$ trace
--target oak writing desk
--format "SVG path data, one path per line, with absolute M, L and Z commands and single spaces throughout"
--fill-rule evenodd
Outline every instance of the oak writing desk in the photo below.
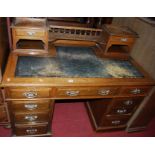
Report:
M 96 131 L 112 130 L 125 128 L 127 123 L 142 101 L 152 88 L 155 83 L 143 69 L 131 59 L 132 60 L 123 60 L 103 58 L 98 57 L 98 48 L 93 46 L 64 46 L 59 44 L 52 50 L 56 50 L 56 56 L 52 57 L 45 55 L 29 55 L 16 53 L 12 52 L 9 57 L 5 73 L 3 79 L 2 84 L 4 88 L 6 97 L 6 102 L 8 103 L 13 132 L 13 135 L 18 136 L 47 136 L 52 134 L 50 127 L 51 127 L 52 119 L 54 108 L 55 100 L 80 99 L 85 99 L 89 115 L 93 125 Z

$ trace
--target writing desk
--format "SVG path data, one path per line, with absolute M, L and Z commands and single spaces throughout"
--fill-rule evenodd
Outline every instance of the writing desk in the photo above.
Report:
M 93 125 L 97 131 L 111 130 L 125 128 L 128 121 L 141 103 L 142 101 L 149 92 L 154 84 L 154 82 L 143 69 L 132 60 L 120 60 L 101 58 L 96 55 L 97 49 L 93 47 L 59 46 L 55 47 L 56 53 L 55 57 L 19 54 L 11 53 L 8 62 L 2 83 L 5 90 L 6 98 L 9 108 L 12 127 L 13 135 L 18 136 L 46 136 L 51 135 L 51 125 L 54 108 L 54 101 L 58 99 L 60 100 L 73 99 L 85 99 L 89 115 Z

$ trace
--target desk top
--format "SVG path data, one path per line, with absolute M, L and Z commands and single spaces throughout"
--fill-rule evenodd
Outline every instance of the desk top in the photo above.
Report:
M 17 17 L 13 22 L 12 27 L 28 28 L 45 28 L 46 26 L 46 19 L 40 18 L 33 18 L 21 17 Z
M 56 47 L 57 55 L 56 57 L 47 57 L 25 56 L 20 56 L 18 57 L 18 61 L 16 66 L 15 77 L 75 77 L 82 78 L 80 77 L 89 78 L 142 78 L 143 76 L 135 66 L 130 62 L 126 60 L 119 60 L 98 58 L 94 53 L 92 48 L 88 47 L 64 47 L 58 46 L 60 47 Z
M 10 53 L 5 73 L 3 77 L 2 85 L 3 87 L 18 86 L 52 86 L 56 87 L 61 86 L 105 86 L 113 86 L 117 85 L 121 86 L 125 85 L 155 85 L 154 81 L 135 61 L 131 60 L 121 60 L 113 59 L 101 58 L 96 55 L 96 49 L 89 47 L 83 47 L 75 46 L 77 47 L 65 46 L 56 46 L 56 57 L 45 56 L 37 55 L 32 55 L 18 54 Z M 22 51 L 19 52 L 22 53 Z

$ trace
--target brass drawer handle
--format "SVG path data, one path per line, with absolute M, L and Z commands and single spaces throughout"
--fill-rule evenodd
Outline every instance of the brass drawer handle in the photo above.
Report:
M 25 96 L 25 97 L 30 99 L 33 98 L 37 97 L 38 93 L 37 95 L 37 92 L 26 92 L 22 94 Z
M 117 113 L 122 114 L 123 114 L 127 112 L 127 109 L 117 109 Z
M 132 90 L 129 92 L 132 94 L 140 94 L 141 93 L 141 89 L 136 88 Z
M 133 101 L 131 100 L 126 100 L 128 101 L 124 101 L 124 104 L 128 106 L 133 104 Z
M 122 43 L 123 42 L 127 42 L 128 40 L 128 38 L 121 38 Z
M 28 35 L 31 36 L 35 34 L 35 32 L 27 32 Z
M 35 115 L 36 116 L 27 115 L 26 117 L 25 115 L 25 120 L 32 121 L 34 121 L 39 117 Z
M 104 95 L 102 96 L 107 95 L 111 92 L 110 91 L 109 89 L 102 89 L 100 90 L 99 90 L 98 94 L 100 95 Z
M 122 122 L 119 120 L 115 120 L 111 122 L 113 125 L 118 125 Z
M 29 134 L 34 134 L 39 130 L 35 129 L 28 129 L 25 131 Z
M 39 106 L 36 104 L 25 104 L 24 107 L 29 110 L 33 110 L 37 108 Z
M 66 91 L 66 95 L 69 96 L 78 96 L 80 92 L 81 91 Z

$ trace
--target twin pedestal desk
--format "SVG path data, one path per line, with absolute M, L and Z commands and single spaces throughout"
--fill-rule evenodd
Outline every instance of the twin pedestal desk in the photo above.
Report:
M 91 121 L 93 126 L 96 131 L 103 131 L 119 129 L 125 129 L 128 122 L 137 109 L 154 85 L 154 82 L 143 69 L 132 60 L 122 60 L 105 58 L 101 58 L 96 55 L 94 48 L 89 47 L 55 46 L 56 53 L 55 57 L 46 56 L 28 55 L 11 53 L 9 57 L 2 83 L 5 93 L 5 102 L 7 102 L 11 121 L 12 133 L 15 136 L 48 136 L 52 135 L 51 123 L 54 110 L 55 100 L 62 100 L 77 99 L 84 100 Z

